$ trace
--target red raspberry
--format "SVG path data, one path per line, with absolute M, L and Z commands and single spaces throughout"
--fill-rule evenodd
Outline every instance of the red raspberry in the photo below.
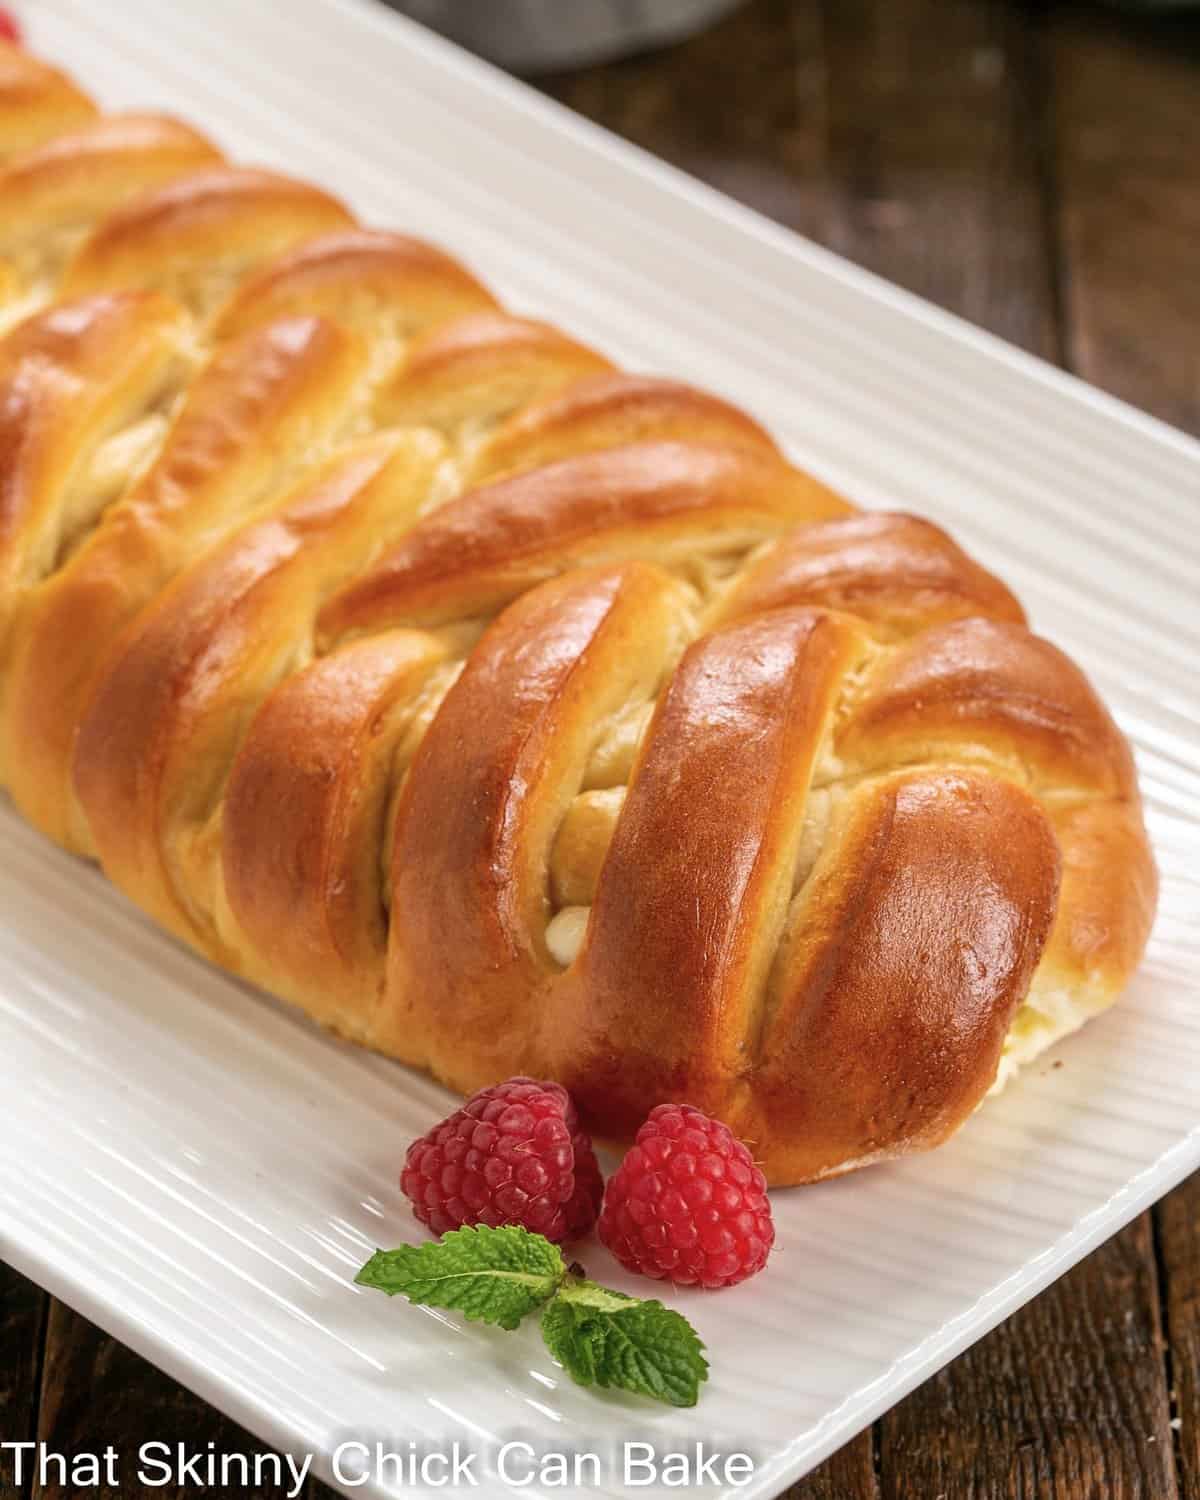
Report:
M 774 1228 L 764 1175 L 754 1163 L 748 1148 L 723 1124 L 689 1105 L 663 1104 L 652 1110 L 607 1188 L 598 1225 L 599 1238 L 626 1268 L 655 1278 L 714 1289 L 734 1285 L 763 1268 L 774 1240 Z
M 590 1140 L 580 1126 L 572 1100 L 560 1084 L 517 1077 L 478 1092 L 465 1105 L 409 1147 L 399 1183 L 418 1219 L 438 1234 L 467 1225 L 521 1225 L 555 1242 L 579 1238 L 593 1228 L 604 1186 Z
M 23 40 L 21 27 L 15 16 L 6 7 L 0 6 L 0 39 L 14 45 L 20 46 Z

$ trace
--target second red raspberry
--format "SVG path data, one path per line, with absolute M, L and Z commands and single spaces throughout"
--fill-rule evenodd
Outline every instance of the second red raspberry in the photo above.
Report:
M 608 1183 L 597 1231 L 601 1240 L 626 1268 L 655 1278 L 714 1289 L 734 1285 L 763 1268 L 774 1240 L 774 1229 L 764 1176 L 745 1145 L 723 1124 L 689 1105 L 663 1104 L 652 1110 L 619 1168 Z

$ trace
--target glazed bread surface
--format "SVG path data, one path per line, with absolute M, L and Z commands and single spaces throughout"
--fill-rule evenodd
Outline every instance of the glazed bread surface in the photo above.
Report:
M 323 1024 L 467 1091 L 520 1071 L 560 1078 L 602 1138 L 626 1140 L 655 1102 L 685 1099 L 720 1116 L 753 1145 L 772 1183 L 812 1180 L 941 1142 L 1014 1070 L 1113 1001 L 1140 957 L 1153 913 L 1156 883 L 1129 748 L 1080 670 L 1029 628 L 1014 596 L 928 520 L 862 512 L 784 458 L 755 421 L 723 400 L 676 381 L 626 372 L 554 327 L 508 311 L 457 261 L 419 239 L 363 227 L 330 195 L 281 174 L 228 164 L 211 140 L 169 116 L 103 114 L 55 69 L 0 43 L 0 688 L 0 774 L 18 810 L 62 846 L 93 859 L 146 912 L 210 959 L 298 1005 Z

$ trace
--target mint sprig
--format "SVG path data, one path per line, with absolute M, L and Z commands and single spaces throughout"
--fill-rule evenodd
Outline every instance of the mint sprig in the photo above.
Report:
M 541 1326 L 546 1345 L 578 1384 L 628 1390 L 680 1407 L 694 1406 L 708 1369 L 699 1336 L 683 1316 L 656 1300 L 632 1299 L 584 1279 L 571 1278 L 543 1311 Z
M 389 1251 L 378 1250 L 356 1275 L 356 1283 L 394 1295 L 404 1295 L 414 1303 L 462 1311 L 468 1319 L 493 1323 L 513 1331 L 523 1316 L 546 1302 L 556 1292 L 568 1270 L 557 1246 L 540 1236 L 518 1228 L 481 1226 L 448 1232 L 440 1241 L 401 1246 Z
M 420 1304 L 461 1311 L 467 1318 L 514 1330 L 526 1314 L 542 1307 L 541 1327 L 547 1347 L 577 1384 L 632 1391 L 681 1407 L 694 1406 L 708 1369 L 700 1339 L 684 1317 L 656 1300 L 641 1300 L 601 1287 L 566 1265 L 558 1247 L 539 1235 L 515 1226 L 493 1228 L 484 1225 L 447 1232 L 438 1241 L 377 1251 L 358 1272 L 355 1282 Z

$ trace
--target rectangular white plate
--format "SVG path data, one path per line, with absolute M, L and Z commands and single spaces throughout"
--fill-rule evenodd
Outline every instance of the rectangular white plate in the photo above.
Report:
M 357 0 L 225 0 L 171 7 L 154 0 L 41 0 L 26 13 L 36 48 L 67 66 L 110 107 L 163 106 L 198 121 L 238 156 L 304 173 L 345 196 L 365 219 L 438 239 L 476 267 L 515 308 L 551 317 L 633 366 L 673 372 L 732 396 L 771 425 L 800 460 L 865 504 L 917 509 L 948 525 L 1021 593 L 1037 625 L 1085 664 L 1136 744 L 1163 881 L 1161 912 L 1145 967 L 1123 1004 L 978 1115 L 949 1148 L 927 1158 L 775 1197 L 781 1240 L 768 1275 L 724 1295 L 674 1295 L 708 1340 L 714 1375 L 697 1409 L 684 1413 L 585 1393 L 565 1383 L 532 1329 L 503 1336 L 354 1291 L 348 1278 L 369 1248 L 413 1236 L 394 1181 L 404 1143 L 446 1108 L 447 1096 L 406 1070 L 331 1042 L 302 1020 L 205 966 L 144 923 L 96 874 L 50 848 L 0 805 L 0 1184 L 3 1256 L 275 1445 L 327 1454 L 347 1432 L 480 1445 L 520 1430 L 555 1448 L 592 1450 L 647 1432 L 660 1449 L 700 1438 L 751 1450 L 759 1463 L 747 1495 L 773 1496 L 1200 1164 L 1200 933 L 1200 751 L 1196 738 L 1198 444 L 821 252 L 601 133 L 413 27 Z M 592 1268 L 625 1286 L 598 1249 Z

